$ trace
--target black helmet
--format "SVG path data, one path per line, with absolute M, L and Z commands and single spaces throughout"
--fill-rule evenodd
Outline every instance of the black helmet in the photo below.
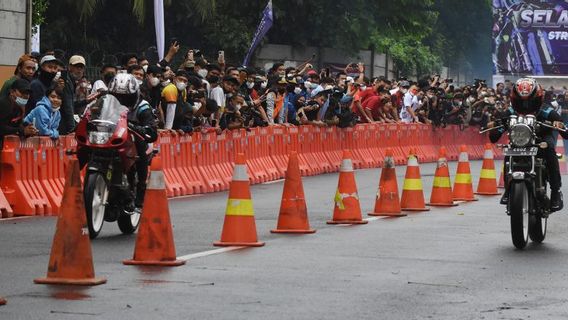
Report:
M 535 79 L 528 78 L 522 78 L 517 80 L 514 86 L 510 96 L 511 104 L 513 108 L 517 113 L 522 114 L 533 114 L 537 112 L 541 107 L 543 103 L 544 94 L 542 89 Z

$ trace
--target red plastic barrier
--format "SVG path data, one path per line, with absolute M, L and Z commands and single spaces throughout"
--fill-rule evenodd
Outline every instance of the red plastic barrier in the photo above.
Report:
M 418 128 L 421 132 L 420 138 L 422 143 L 422 150 L 426 158 L 425 162 L 432 162 L 437 161 L 438 156 L 438 152 L 439 146 L 435 145 L 434 141 L 435 133 L 430 125 L 422 125 Z
M 324 155 L 328 161 L 331 167 L 331 172 L 335 172 L 339 171 L 340 166 L 342 159 L 342 152 L 340 139 L 340 135 L 336 127 L 330 127 L 326 128 L 321 128 L 321 139 L 322 151 Z
M 47 195 L 52 208 L 52 214 L 58 214 L 62 199 L 65 176 L 63 165 L 64 159 L 63 145 L 58 141 L 54 141 L 48 137 L 39 137 L 40 141 L 37 151 L 38 156 L 37 160 L 39 179 L 42 188 Z
M 288 159 L 287 140 L 287 134 L 285 134 L 285 128 L 278 126 L 272 126 L 268 128 L 268 134 L 269 148 L 270 156 L 275 165 L 275 167 L 278 171 L 280 177 L 284 177 L 287 166 Z
M 204 180 L 197 166 L 196 149 L 196 145 L 200 143 L 200 141 L 196 142 L 194 141 L 196 134 L 192 135 L 186 134 L 179 136 L 181 163 L 181 167 L 184 171 L 187 178 L 189 179 L 185 183 L 188 195 L 194 194 L 198 194 L 207 192 Z
M 447 155 L 448 159 L 454 161 L 458 160 L 459 154 L 459 145 L 455 138 L 455 126 L 450 125 L 444 128 L 438 128 L 439 140 L 438 145 L 442 145 L 446 147 Z
M 13 211 L 9 203 L 1 189 L 0 190 L 0 218 L 9 218 L 13 217 Z
M 5 136 L 2 154 L 0 186 L 13 210 L 15 216 L 24 216 L 47 215 L 52 214 L 52 207 L 45 192 L 42 187 L 40 182 L 37 149 L 38 151 L 40 141 L 39 137 L 30 138 L 21 142 L 18 136 Z
M 174 159 L 175 154 L 174 137 L 171 132 L 160 132 L 158 139 L 158 146 L 163 165 L 164 176 L 166 184 L 166 189 L 168 197 L 175 197 L 188 194 L 185 187 L 181 182 L 182 179 L 176 171 Z
M 310 161 L 302 151 L 302 144 L 300 135 L 298 127 L 288 127 L 286 135 L 288 142 L 288 152 L 293 151 L 298 151 L 299 165 L 302 176 L 309 176 L 315 174 L 310 162 Z
M 199 139 L 196 150 L 196 165 L 206 185 L 206 192 L 216 192 L 228 189 L 228 185 L 224 179 L 222 174 L 216 168 L 212 157 L 213 147 L 210 141 L 210 135 L 214 135 L 216 133 L 194 133 L 195 139 Z M 236 131 L 232 133 L 239 133 Z

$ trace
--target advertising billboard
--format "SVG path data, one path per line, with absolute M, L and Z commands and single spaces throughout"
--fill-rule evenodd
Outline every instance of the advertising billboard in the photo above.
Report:
M 568 3 L 563 0 L 493 0 L 493 14 L 494 20 L 493 31 L 493 52 L 494 74 L 505 75 L 568 75 Z

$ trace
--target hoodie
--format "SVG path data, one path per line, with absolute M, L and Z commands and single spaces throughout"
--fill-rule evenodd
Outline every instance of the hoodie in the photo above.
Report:
M 33 124 L 39 132 L 39 135 L 44 136 L 48 136 L 54 139 L 59 139 L 59 133 L 58 128 L 61 118 L 59 110 L 53 110 L 52 104 L 48 98 L 44 96 L 37 104 L 35 108 L 26 116 L 24 120 L 24 124 Z

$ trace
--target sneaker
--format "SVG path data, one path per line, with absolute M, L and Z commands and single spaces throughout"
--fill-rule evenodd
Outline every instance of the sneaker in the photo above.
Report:
M 551 192 L 551 210 L 552 212 L 559 211 L 563 209 L 563 196 L 561 191 L 557 190 Z

